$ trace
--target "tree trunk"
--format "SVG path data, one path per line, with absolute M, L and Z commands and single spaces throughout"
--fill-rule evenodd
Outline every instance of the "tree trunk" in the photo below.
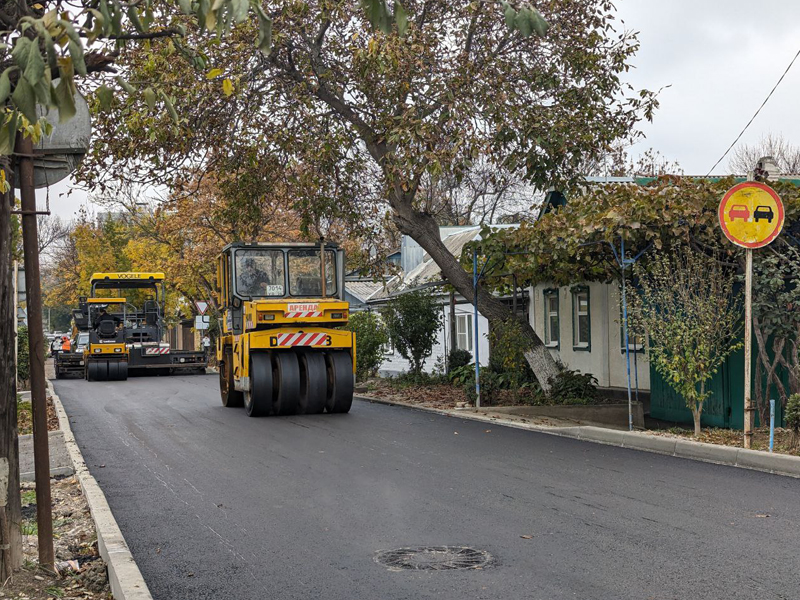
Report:
M 700 401 L 695 400 L 691 403 L 694 422 L 694 436 L 699 437 L 701 433 L 701 420 L 703 405 L 705 397 L 705 379 L 700 384 L 700 396 L 699 394 Z
M 22 565 L 21 504 L 19 478 L 17 411 L 14 345 L 15 344 L 13 291 L 11 265 L 12 259 L 11 236 L 11 210 L 14 197 L 13 186 L 11 191 L 0 195 L 0 583 L 8 578 Z
M 397 198 L 398 191 L 392 194 L 392 207 L 394 211 L 394 220 L 399 230 L 414 239 L 430 256 L 439 267 L 444 278 L 469 302 L 474 301 L 473 275 L 463 269 L 457 258 L 449 251 L 441 239 L 438 225 L 433 216 L 413 210 L 409 197 Z M 527 320 L 518 319 L 528 344 L 523 353 L 545 394 L 550 390 L 550 380 L 558 374 L 559 366 Z M 517 318 L 507 306 L 479 285 L 478 290 L 478 310 L 491 324 Z
M 694 437 L 699 437 L 701 434 L 701 409 L 696 409 L 692 411 L 693 415 L 694 423 Z

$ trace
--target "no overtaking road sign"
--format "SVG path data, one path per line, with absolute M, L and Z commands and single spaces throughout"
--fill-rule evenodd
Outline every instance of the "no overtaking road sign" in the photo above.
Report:
M 719 206 L 719 218 L 722 229 L 728 239 L 733 243 L 739 246 L 752 249 L 768 245 L 778 236 L 782 229 L 784 221 L 784 208 L 781 200 L 775 191 L 765 184 L 756 182 L 743 182 L 730 189 L 723 198 Z

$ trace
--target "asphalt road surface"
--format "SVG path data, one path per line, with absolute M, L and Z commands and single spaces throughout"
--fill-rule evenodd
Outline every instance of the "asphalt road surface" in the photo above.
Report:
M 356 401 L 350 414 L 251 419 L 241 410 L 220 406 L 216 375 L 137 378 L 108 383 L 65 379 L 55 383 L 89 468 L 100 484 L 155 599 L 323 599 L 327 600 L 462 599 L 748 599 L 798 598 L 800 594 L 800 480 L 633 451 L 405 409 Z M 376 562 L 376 552 L 399 547 L 462 545 L 491 553 L 495 562 L 485 569 L 436 571 L 391 570 Z

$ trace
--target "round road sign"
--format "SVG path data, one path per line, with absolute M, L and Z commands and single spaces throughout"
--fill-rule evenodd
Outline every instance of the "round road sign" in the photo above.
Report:
M 735 244 L 747 248 L 759 248 L 770 244 L 781 232 L 784 221 L 784 208 L 781 200 L 775 191 L 765 184 L 756 182 L 743 182 L 730 189 L 722 199 L 718 211 L 719 220 L 723 231 L 728 239 Z

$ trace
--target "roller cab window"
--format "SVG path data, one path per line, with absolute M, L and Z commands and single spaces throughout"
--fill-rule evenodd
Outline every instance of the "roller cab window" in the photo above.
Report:
M 235 252 L 235 263 L 236 291 L 238 295 L 252 298 L 281 297 L 286 295 L 284 254 L 281 250 L 242 249 Z
M 288 255 L 289 295 L 299 297 L 322 297 L 320 253 L 319 249 L 304 249 L 302 250 L 289 250 Z M 326 250 L 325 257 L 326 296 L 334 296 L 336 292 L 336 267 L 335 252 L 331 250 Z

